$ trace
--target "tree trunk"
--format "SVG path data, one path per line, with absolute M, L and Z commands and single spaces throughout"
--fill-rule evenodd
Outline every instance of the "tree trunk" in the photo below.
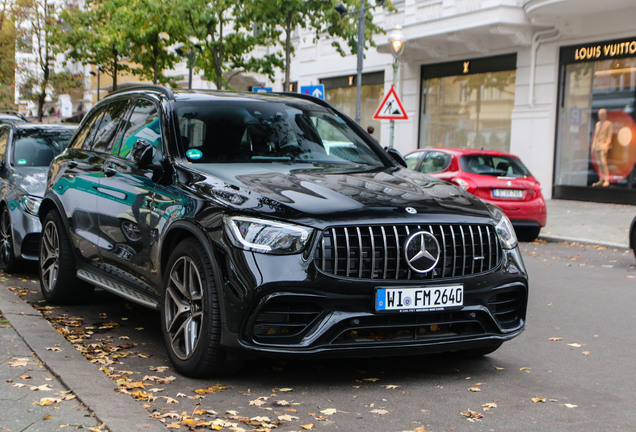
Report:
M 112 90 L 116 92 L 118 85 L 118 51 L 117 49 L 114 45 L 112 50 L 113 54 L 113 63 L 112 86 Z
M 292 20 L 292 12 L 290 11 L 287 15 L 285 25 L 286 38 L 285 39 L 285 72 L 284 91 L 291 91 L 290 86 L 290 79 L 291 57 L 291 36 L 292 28 L 291 24 Z
M 46 94 L 45 90 L 41 90 L 41 91 L 38 95 L 38 99 L 37 118 L 38 122 L 42 122 L 43 118 L 43 111 L 45 100 Z

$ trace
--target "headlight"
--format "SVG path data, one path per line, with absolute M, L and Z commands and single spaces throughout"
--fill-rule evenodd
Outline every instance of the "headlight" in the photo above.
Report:
M 274 254 L 292 254 L 301 252 L 304 248 L 313 230 L 302 226 L 253 218 L 235 216 L 225 218 L 225 227 L 229 237 L 234 245 L 243 249 L 256 252 Z
M 20 204 L 23 210 L 32 215 L 37 216 L 38 212 L 42 199 L 38 197 L 25 195 L 20 198 Z
M 518 243 L 514 228 L 508 217 L 503 212 L 500 208 L 489 203 L 485 202 L 485 203 L 493 217 L 497 222 L 495 229 L 504 248 L 509 249 L 516 247 Z

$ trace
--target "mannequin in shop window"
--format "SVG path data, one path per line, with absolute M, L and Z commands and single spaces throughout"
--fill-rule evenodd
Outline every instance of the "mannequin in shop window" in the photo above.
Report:
M 599 181 L 592 184 L 593 187 L 600 186 L 605 187 L 609 186 L 609 169 L 607 160 L 607 156 L 612 144 L 613 130 L 612 123 L 607 118 L 607 112 L 604 108 L 599 110 L 598 115 L 599 119 L 595 126 L 592 144 L 592 150 L 598 163 Z

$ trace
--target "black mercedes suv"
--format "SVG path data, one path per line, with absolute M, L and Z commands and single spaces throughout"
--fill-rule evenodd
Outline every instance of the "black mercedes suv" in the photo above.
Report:
M 322 100 L 298 94 L 245 94 L 225 92 L 175 91 L 154 85 L 114 92 L 96 105 L 85 117 L 67 149 L 53 161 L 49 169 L 47 191 L 38 211 L 43 227 L 40 245 L 40 282 L 44 298 L 55 303 L 87 299 L 95 286 L 160 311 L 167 352 L 179 372 L 193 376 L 221 374 L 234 370 L 247 353 L 293 356 L 374 356 L 458 351 L 472 355 L 488 354 L 524 329 L 528 292 L 528 278 L 511 224 L 501 210 L 447 183 L 402 167 L 398 153 L 385 151 L 354 122 Z

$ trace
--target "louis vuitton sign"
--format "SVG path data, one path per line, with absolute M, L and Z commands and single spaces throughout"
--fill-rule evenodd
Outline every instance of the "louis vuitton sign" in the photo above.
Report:
M 597 43 L 593 43 L 575 46 L 565 47 L 561 49 L 562 58 L 562 62 L 568 63 L 616 58 L 636 56 L 636 38 L 624 40 L 617 40 Z

